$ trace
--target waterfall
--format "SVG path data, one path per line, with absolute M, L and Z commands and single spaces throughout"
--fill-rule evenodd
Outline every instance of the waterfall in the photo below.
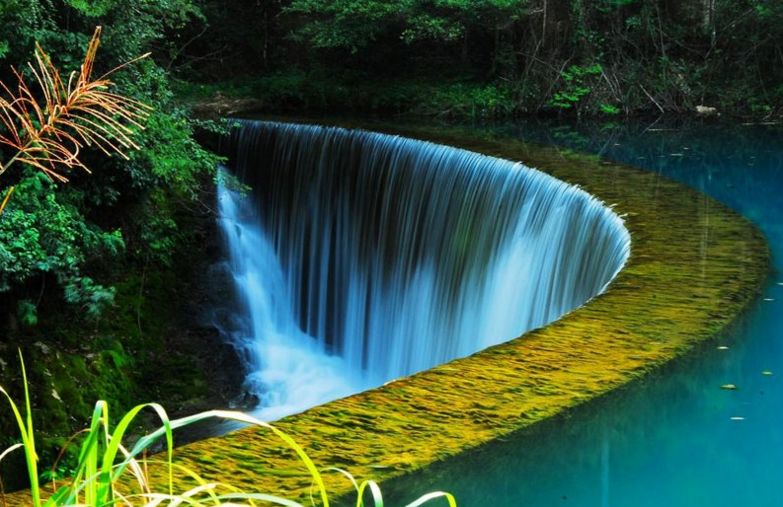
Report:
M 619 217 L 588 193 L 521 164 L 437 144 L 371 132 L 271 122 L 243 121 L 226 142 L 230 171 L 253 190 L 245 195 L 220 184 L 219 193 L 220 217 L 245 326 L 232 340 L 245 359 L 248 374 L 247 388 L 261 399 L 259 416 L 272 419 L 464 356 L 549 323 L 603 291 L 629 256 L 630 238 Z
M 361 376 L 351 375 L 347 364 L 337 356 L 328 356 L 316 340 L 300 331 L 290 307 L 289 291 L 279 262 L 272 247 L 260 227 L 251 200 L 221 184 L 218 193 L 220 222 L 228 249 L 230 268 L 238 298 L 238 312 L 245 324 L 232 334 L 231 340 L 243 359 L 248 374 L 245 383 L 246 390 L 259 398 L 259 418 L 273 420 L 362 389 Z

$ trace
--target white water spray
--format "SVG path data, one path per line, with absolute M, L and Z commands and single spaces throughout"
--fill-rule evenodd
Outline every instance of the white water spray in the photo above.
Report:
M 259 416 L 271 420 L 477 351 L 553 321 L 603 291 L 628 258 L 630 239 L 621 219 L 589 194 L 524 165 L 445 146 L 364 131 L 262 122 L 244 122 L 231 138 L 228 149 L 233 173 L 255 190 L 246 197 L 220 187 L 220 214 L 246 329 L 234 339 L 248 369 L 247 389 L 261 399 Z
M 244 385 L 248 392 L 258 397 L 260 405 L 254 415 L 263 420 L 275 420 L 330 400 L 362 390 L 364 386 L 359 375 L 352 375 L 345 361 L 336 356 L 328 356 L 319 341 L 303 333 L 295 322 L 288 303 L 287 288 L 279 262 L 261 229 L 249 198 L 220 184 L 218 191 L 220 224 L 228 247 L 231 272 L 240 304 L 239 312 L 245 325 L 241 331 L 233 333 L 232 341 L 241 356 L 248 374 Z

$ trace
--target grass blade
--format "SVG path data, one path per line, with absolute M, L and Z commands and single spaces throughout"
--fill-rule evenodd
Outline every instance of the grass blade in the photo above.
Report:
M 447 500 L 449 507 L 457 507 L 457 503 L 455 497 L 449 493 L 443 492 L 437 491 L 439 492 L 431 492 L 408 504 L 406 507 L 418 507 L 432 500 L 439 498 L 444 498 Z

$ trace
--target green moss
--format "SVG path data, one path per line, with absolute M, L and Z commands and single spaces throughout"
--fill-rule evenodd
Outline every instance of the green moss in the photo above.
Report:
M 41 432 L 42 461 L 46 467 L 54 460 L 64 439 L 82 429 L 89 419 L 96 400 L 106 400 L 114 413 L 121 413 L 139 403 L 164 400 L 167 408 L 173 412 L 195 399 L 204 399 L 210 391 L 210 386 L 193 352 L 171 345 L 172 336 L 183 332 L 182 314 L 185 303 L 181 294 L 193 295 L 196 268 L 207 262 L 202 242 L 196 248 L 192 240 L 177 246 L 176 255 L 184 261 L 172 267 L 158 264 L 145 267 L 130 263 L 116 265 L 106 276 L 116 289 L 115 302 L 97 321 L 74 314 L 71 308 L 52 305 L 45 299 L 41 302 L 42 317 L 38 326 L 18 330 L 4 342 L 21 344 L 30 379 L 36 426 Z M 10 389 L 15 399 L 21 399 L 21 382 L 16 349 L 0 343 L 0 385 Z M 3 408 L 0 412 L 0 435 L 10 435 L 4 443 L 11 443 L 18 432 L 7 410 Z M 0 469 L 6 488 L 12 488 L 23 479 L 12 464 Z M 191 224 L 194 232 L 200 224 Z

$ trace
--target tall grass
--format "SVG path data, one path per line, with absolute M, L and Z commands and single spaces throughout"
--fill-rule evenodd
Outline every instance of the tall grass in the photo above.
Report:
M 110 78 L 113 73 L 150 55 L 146 54 L 122 64 L 97 78 L 93 75 L 96 55 L 100 45 L 101 27 L 97 27 L 89 43 L 79 72 L 73 72 L 65 79 L 41 46 L 36 43 L 34 64 L 29 62 L 24 72 L 12 67 L 12 72 L 17 81 L 16 86 L 0 81 L 0 148 L 8 150 L 9 159 L 0 159 L 0 177 L 16 163 L 39 169 L 51 179 L 62 182 L 67 182 L 66 172 L 76 168 L 91 172 L 80 159 L 81 150 L 90 145 L 107 155 L 116 154 L 128 160 L 127 152 L 140 148 L 133 138 L 150 115 L 152 108 L 144 103 L 111 91 L 113 84 Z M 0 217 L 15 189 L 11 185 L 0 200 Z
M 155 403 L 140 404 L 126 413 L 115 426 L 111 426 L 108 403 L 101 401 L 96 402 L 89 427 L 81 439 L 77 462 L 72 477 L 58 485 L 56 481 L 51 481 L 51 489 L 44 493 L 44 486 L 39 479 L 39 458 L 37 453 L 30 396 L 25 366 L 20 352 L 21 371 L 24 388 L 24 414 L 7 391 L 0 385 L 0 393 L 6 397 L 20 431 L 21 442 L 11 446 L 0 454 L 0 464 L 11 452 L 23 451 L 30 484 L 30 494 L 33 507 L 83 506 L 100 507 L 119 505 L 155 507 L 161 505 L 178 506 L 184 504 L 191 506 L 253 505 L 270 504 L 291 507 L 305 507 L 300 503 L 267 493 L 241 491 L 231 485 L 214 482 L 201 477 L 194 471 L 173 462 L 173 431 L 209 418 L 228 419 L 264 428 L 272 432 L 294 451 L 312 478 L 311 504 L 329 507 L 330 499 L 320 470 L 307 455 L 303 448 L 288 435 L 271 425 L 245 414 L 238 412 L 215 410 L 173 420 L 169 419 L 163 407 Z M 375 481 L 367 480 L 360 483 L 345 470 L 333 468 L 326 471 L 341 473 L 350 481 L 356 493 L 356 506 L 383 507 L 384 503 L 380 488 Z M 163 423 L 160 428 L 140 438 L 129 449 L 122 442 L 135 418 L 145 409 L 153 410 Z M 162 463 L 167 466 L 168 480 L 162 491 L 148 479 L 147 468 L 150 463 Z M 452 495 L 444 492 L 435 492 L 424 495 L 406 507 L 417 507 L 436 499 L 443 499 L 451 507 L 456 507 L 456 502 Z M 167 450 L 163 459 L 148 459 L 145 454 L 164 437 Z M 175 492 L 175 476 L 193 480 L 198 485 L 186 491 Z M 366 491 L 371 498 L 371 504 L 365 504 Z
M 26 71 L 32 78 L 30 84 L 22 71 L 11 68 L 17 80 L 15 88 L 0 81 L 0 146 L 9 149 L 13 154 L 8 160 L 0 161 L 0 176 L 16 162 L 38 169 L 54 180 L 64 182 L 68 179 L 63 172 L 75 168 L 90 171 L 80 159 L 80 151 L 86 146 L 93 146 L 108 155 L 113 153 L 127 159 L 127 151 L 140 148 L 132 138 L 151 112 L 151 107 L 136 100 L 110 91 L 113 84 L 109 77 L 118 70 L 148 56 L 144 55 L 119 66 L 97 78 L 93 75 L 96 55 L 100 44 L 101 27 L 97 27 L 89 43 L 79 72 L 72 72 L 66 80 L 40 45 L 36 44 L 35 64 L 29 62 Z

